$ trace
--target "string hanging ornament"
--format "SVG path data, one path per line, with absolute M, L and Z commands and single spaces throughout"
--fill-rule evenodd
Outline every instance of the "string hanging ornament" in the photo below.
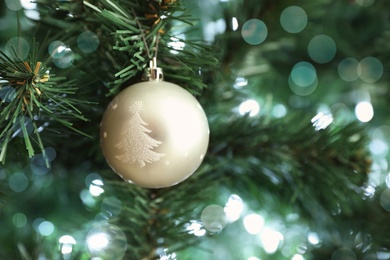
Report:
M 158 39 L 156 45 L 156 53 L 145 72 L 145 81 L 131 85 L 115 96 L 108 106 L 102 118 L 100 136 L 102 152 L 113 171 L 126 181 L 147 188 L 162 188 L 176 185 L 191 176 L 201 164 L 206 154 L 209 141 L 209 128 L 206 114 L 196 98 L 183 88 L 173 83 L 164 80 L 163 70 L 157 66 Z M 144 42 L 150 58 L 145 39 Z M 145 38 L 141 29 L 143 40 Z

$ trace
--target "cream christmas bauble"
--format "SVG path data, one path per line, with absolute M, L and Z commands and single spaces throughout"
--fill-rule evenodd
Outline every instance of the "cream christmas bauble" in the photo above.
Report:
M 194 173 L 201 163 L 205 156 L 209 140 L 209 130 L 207 118 L 203 109 L 197 100 L 188 92 L 178 85 L 159 80 L 143 82 L 132 85 L 121 92 L 112 100 L 105 112 L 101 124 L 100 140 L 103 153 L 108 163 L 113 170 L 124 179 L 139 186 L 149 188 L 160 188 L 172 186 L 184 180 Z

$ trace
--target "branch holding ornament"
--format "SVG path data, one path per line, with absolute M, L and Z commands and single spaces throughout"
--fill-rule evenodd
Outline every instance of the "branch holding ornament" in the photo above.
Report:
M 108 74 L 106 79 L 115 74 L 115 79 L 106 84 L 110 92 L 106 95 L 114 96 L 125 86 L 135 83 L 134 79 L 138 77 L 148 65 L 149 61 L 158 54 L 159 65 L 164 71 L 165 77 L 178 84 L 194 95 L 199 95 L 207 86 L 204 81 L 204 75 L 218 64 L 216 56 L 216 47 L 206 43 L 202 40 L 188 39 L 183 39 L 177 35 L 182 35 L 188 30 L 194 30 L 196 25 L 190 11 L 178 0 L 166 0 L 140 1 L 136 3 L 129 1 L 113 1 L 102 0 L 93 2 L 87 1 L 82 2 L 87 12 L 92 12 L 96 19 L 91 25 L 98 26 L 99 30 L 106 39 L 104 47 L 111 56 L 109 62 L 111 68 L 121 68 L 114 71 L 107 70 Z M 143 33 L 145 36 L 145 40 L 141 38 Z M 146 54 L 149 47 L 150 55 Z M 101 59 L 108 59 L 105 55 Z

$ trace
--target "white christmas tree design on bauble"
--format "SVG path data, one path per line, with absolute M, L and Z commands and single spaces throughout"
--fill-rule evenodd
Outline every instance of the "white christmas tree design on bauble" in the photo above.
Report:
M 152 188 L 160 188 L 167 187 L 177 184 L 191 176 L 200 165 L 204 158 L 207 150 L 209 138 L 209 130 L 207 118 L 203 109 L 197 100 L 188 92 L 177 85 L 162 80 L 137 83 L 123 90 L 112 100 L 105 112 L 101 124 L 100 136 L 102 152 L 113 171 L 127 181 L 143 187 Z
M 122 150 L 123 150 L 123 154 L 115 156 L 116 158 L 124 163 L 130 164 L 137 163 L 139 167 L 144 167 L 146 163 L 150 163 L 158 161 L 159 159 L 165 155 L 153 151 L 153 148 L 158 147 L 161 143 L 161 141 L 158 141 L 149 136 L 148 133 L 153 132 L 145 126 L 149 125 L 143 121 L 140 115 L 142 110 L 143 102 L 141 101 L 137 101 L 132 105 L 130 106 L 129 110 L 133 115 L 131 119 L 127 122 L 125 130 L 122 134 L 124 138 L 115 146 Z

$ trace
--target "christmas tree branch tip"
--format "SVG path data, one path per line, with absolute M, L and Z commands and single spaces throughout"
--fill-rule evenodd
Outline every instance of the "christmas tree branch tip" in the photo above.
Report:
M 44 153 L 44 145 L 41 136 L 41 132 L 55 122 L 80 133 L 82 132 L 72 127 L 71 121 L 76 119 L 85 121 L 87 120 L 76 106 L 86 102 L 73 97 L 78 90 L 73 81 L 67 80 L 63 77 L 58 77 L 50 72 L 51 68 L 47 66 L 46 62 L 41 62 L 37 56 L 39 46 L 34 42 L 31 53 L 26 60 L 22 59 L 15 49 L 12 46 L 5 52 L 0 51 L 0 95 L 1 101 L 0 106 L 1 110 L 0 115 L 0 162 L 5 163 L 6 156 L 11 140 L 19 137 L 23 139 L 29 157 L 35 155 L 35 146 Z

